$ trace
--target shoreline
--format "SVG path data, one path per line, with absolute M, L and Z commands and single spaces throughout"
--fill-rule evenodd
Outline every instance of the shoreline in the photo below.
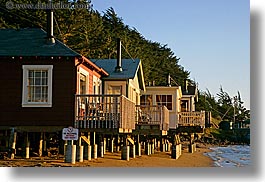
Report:
M 198 147 L 194 153 L 189 153 L 187 148 L 182 149 L 182 155 L 177 159 L 172 159 L 170 153 L 171 152 L 162 152 L 156 151 L 155 154 L 147 155 L 136 156 L 136 158 L 132 158 L 131 157 L 129 161 L 121 160 L 121 152 L 116 152 L 112 153 L 106 152 L 103 158 L 92 159 L 91 161 L 85 160 L 82 162 L 77 162 L 74 164 L 68 163 L 64 163 L 63 157 L 59 159 L 54 159 L 43 157 L 33 157 L 29 159 L 14 159 L 12 160 L 8 159 L 4 160 L 0 160 L 0 166 L 3 167 L 97 167 L 129 167 L 133 167 L 133 168 L 137 167 L 141 168 L 142 167 L 152 168 L 177 167 L 175 168 L 182 167 L 216 167 L 214 164 L 214 160 L 204 154 L 204 153 L 212 151 L 208 147 L 215 147 L 211 145 L 212 146 Z

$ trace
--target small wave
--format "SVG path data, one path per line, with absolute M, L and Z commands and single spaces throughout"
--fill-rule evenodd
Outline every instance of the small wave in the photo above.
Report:
M 251 164 L 250 155 L 250 146 L 232 145 L 231 146 L 223 147 L 216 147 L 210 148 L 212 151 L 204 154 L 207 156 L 208 156 L 214 160 L 214 165 L 218 167 L 242 167 L 247 166 Z

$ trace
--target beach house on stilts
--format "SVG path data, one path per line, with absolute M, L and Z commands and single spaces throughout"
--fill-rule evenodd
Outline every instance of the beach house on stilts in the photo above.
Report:
M 64 142 L 62 139 L 62 129 L 74 125 L 76 111 L 75 94 L 97 94 L 102 81 L 99 79 L 103 76 L 108 76 L 107 72 L 97 66 L 86 58 L 77 53 L 58 40 L 53 35 L 53 14 L 51 9 L 47 15 L 47 32 L 39 28 L 11 29 L 0 29 L 0 118 L 1 150 L 9 153 L 9 157 L 14 158 L 15 154 L 28 158 L 31 154 L 40 156 L 53 154 L 53 147 L 60 150 L 54 153 L 64 153 Z
M 91 136 L 98 140 L 92 143 L 99 145 L 100 155 L 103 156 L 107 149 L 110 152 L 122 150 L 121 158 L 128 160 L 130 156 L 135 156 L 135 154 L 139 154 L 140 149 L 135 148 L 135 141 L 132 137 L 132 132 L 135 128 L 135 106 L 140 103 L 140 95 L 145 89 L 142 65 L 140 59 L 121 59 L 121 43 L 120 39 L 117 39 L 117 59 L 91 59 L 92 62 L 99 67 L 105 70 L 110 75 L 101 77 L 102 83 L 101 94 L 95 95 L 88 95 L 76 94 L 76 113 L 75 126 L 81 130 L 79 131 L 84 131 L 89 132 Z

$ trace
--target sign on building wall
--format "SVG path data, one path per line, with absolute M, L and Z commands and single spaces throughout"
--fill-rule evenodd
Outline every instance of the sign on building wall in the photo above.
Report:
M 77 128 L 69 127 L 67 128 L 63 128 L 62 135 L 62 139 L 65 140 L 78 140 L 78 130 Z

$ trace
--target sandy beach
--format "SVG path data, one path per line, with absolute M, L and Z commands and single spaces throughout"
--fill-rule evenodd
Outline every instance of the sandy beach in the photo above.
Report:
M 197 148 L 196 152 L 192 153 L 188 153 L 187 149 L 182 150 L 182 155 L 177 159 L 172 159 L 169 152 L 161 152 L 157 151 L 151 155 L 146 155 L 142 154 L 141 156 L 137 156 L 134 158 L 130 158 L 130 161 L 121 160 L 121 153 L 119 152 L 112 153 L 106 152 L 103 158 L 92 159 L 91 161 L 85 160 L 82 162 L 77 162 L 74 164 L 64 162 L 63 156 L 58 159 L 54 159 L 43 157 L 33 157 L 29 159 L 17 159 L 9 160 L 11 159 L 0 160 L 0 166 L 3 167 L 160 167 L 158 168 L 165 167 L 214 167 L 212 159 L 204 155 L 205 152 L 209 152 L 211 150 L 206 147 L 204 148 Z

